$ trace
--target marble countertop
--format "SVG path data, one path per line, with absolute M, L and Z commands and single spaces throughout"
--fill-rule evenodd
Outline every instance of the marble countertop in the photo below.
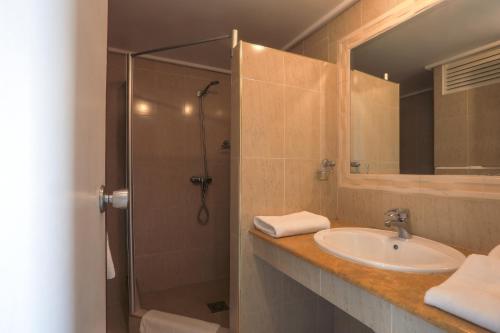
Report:
M 451 274 L 424 274 L 406 273 L 379 269 L 365 266 L 338 258 L 321 250 L 314 241 L 313 234 L 307 234 L 276 239 L 256 229 L 250 229 L 251 234 L 300 258 L 316 266 L 337 276 L 342 279 L 367 291 L 409 312 L 422 318 L 432 324 L 449 332 L 490 332 L 485 329 L 436 308 L 424 304 L 424 294 L 428 289 L 445 281 Z M 352 225 L 341 221 L 336 221 L 331 227 L 348 226 Z

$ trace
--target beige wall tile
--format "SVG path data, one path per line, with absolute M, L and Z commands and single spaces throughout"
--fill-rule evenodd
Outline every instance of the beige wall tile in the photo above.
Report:
M 329 37 L 329 29 L 328 25 L 324 25 L 317 30 L 305 39 L 303 41 L 305 47 L 308 47 L 320 41 L 323 41 L 324 39 Z
M 341 38 L 353 31 L 361 26 L 362 22 L 362 2 L 360 1 L 341 14 L 329 23 L 329 32 L 330 42 L 337 41 Z
M 328 54 L 329 50 L 328 46 L 329 38 L 329 32 L 328 25 L 325 25 L 310 36 L 304 40 L 303 45 L 304 44 L 303 54 L 308 57 L 309 57 L 321 60 L 328 61 Z
M 469 118 L 470 160 L 470 165 L 493 166 L 500 166 L 500 94 L 497 92 L 500 91 L 500 83 L 488 86 L 480 87 L 467 91 L 467 106 Z
M 243 79 L 242 84 L 241 121 L 241 152 L 243 157 L 279 158 L 284 156 L 284 114 L 285 110 L 284 95 L 284 87 L 280 85 L 259 81 Z
M 259 249 L 255 248 L 253 249 L 256 250 L 255 254 L 262 258 L 286 275 L 289 278 L 284 280 L 284 302 L 292 302 L 295 300 L 305 301 L 313 298 L 311 293 L 311 291 L 319 295 L 320 287 L 320 271 L 318 267 L 314 266 L 283 250 L 274 247 L 266 242 L 262 241 L 262 243 L 258 245 Z M 271 252 L 273 248 L 278 251 Z M 310 290 L 306 292 L 305 288 Z
M 281 316 L 272 316 L 264 310 L 255 309 L 250 311 L 247 311 L 241 314 L 240 325 L 239 333 L 269 332 L 270 333 L 281 332 Z
M 435 121 L 435 134 L 434 138 L 435 142 L 434 162 L 436 167 L 457 167 L 469 165 L 468 152 L 468 135 L 467 120 L 466 116 L 459 116 L 439 118 Z
M 318 159 L 320 151 L 320 93 L 308 90 L 285 86 L 285 158 L 297 158 Z M 279 128 L 279 123 L 275 126 Z
M 298 87 L 310 90 L 319 91 L 320 87 L 321 63 L 313 59 L 307 58 L 292 54 L 285 53 L 284 57 L 285 67 L 285 84 L 291 86 Z
M 243 159 L 241 172 L 242 174 L 240 195 L 241 205 L 241 214 L 240 227 L 242 234 L 246 233 L 248 229 L 252 226 L 252 220 L 254 215 L 282 215 L 284 211 L 284 160 L 280 159 Z
M 242 63 L 240 75 L 245 78 L 253 79 L 277 83 L 284 83 L 284 53 L 273 49 L 253 44 L 249 44 L 244 42 L 242 44 Z
M 370 21 L 380 16 L 398 4 L 405 0 L 361 0 L 362 8 L 362 19 L 363 25 Z
M 252 253 L 268 263 L 270 265 L 277 268 L 280 264 L 280 250 L 275 247 L 269 246 L 269 244 L 263 240 L 258 238 L 249 236 L 248 241 L 249 239 L 251 250 Z
M 230 234 L 230 276 L 229 295 L 230 293 L 229 304 L 230 308 L 229 321 L 230 328 L 232 332 L 236 332 L 238 328 L 239 324 L 239 292 L 240 288 L 239 277 L 239 258 L 240 254 L 239 243 L 239 235 Z
M 418 333 L 424 332 L 429 333 L 444 333 L 445 331 L 430 324 L 422 319 L 411 314 L 397 307 L 391 305 L 392 317 L 392 332 Z
M 489 252 L 492 248 L 500 243 L 500 223 L 498 218 L 500 211 L 500 201 L 496 200 L 462 199 L 457 198 L 449 200 L 449 216 L 444 228 L 440 230 L 442 234 L 450 234 L 453 238 L 452 243 L 462 247 L 483 253 Z
M 182 263 L 177 253 L 160 253 L 158 254 L 154 254 L 135 257 L 135 272 L 140 292 L 145 292 L 168 289 L 180 284 L 182 277 L 178 274 L 170 274 L 173 272 L 180 272 Z
M 314 213 L 320 213 L 321 202 L 320 201 L 320 187 L 321 183 L 318 179 L 316 173 L 319 167 L 319 160 L 287 159 L 285 162 L 285 213 L 291 213 L 304 210 L 310 211 Z
M 360 173 L 399 173 L 399 85 L 359 71 L 352 71 L 351 124 L 351 159 L 361 162 Z
M 332 220 L 337 219 L 337 172 L 334 167 L 333 172 L 331 172 L 327 181 L 320 181 L 320 188 L 321 193 L 320 197 L 321 199 L 320 208 L 320 214 L 325 216 Z
M 361 226 L 378 228 L 383 229 L 383 213 L 388 209 L 395 207 L 408 208 L 410 212 L 410 231 L 416 235 L 464 248 L 481 253 L 486 253 L 493 248 L 500 238 L 500 225 L 497 218 L 500 213 L 500 201 L 494 200 L 460 198 L 419 194 L 403 194 L 385 191 L 339 188 L 339 218 L 345 219 Z
M 253 256 L 252 252 L 246 252 L 246 255 L 241 264 L 240 281 L 241 285 L 240 294 L 240 320 L 243 321 L 243 317 L 246 312 L 251 312 L 257 309 L 263 311 L 269 315 L 274 314 L 278 315 L 279 307 L 282 303 L 283 297 L 283 281 L 284 275 L 265 262 L 258 258 Z M 244 330 L 244 323 L 240 322 L 240 327 L 242 332 L 249 330 Z
M 239 332 L 265 331 L 270 332 L 314 331 L 325 319 L 318 317 L 320 307 L 317 296 L 301 284 L 306 284 L 319 291 L 319 271 L 308 264 L 298 263 L 287 253 L 284 258 L 272 251 L 268 251 L 263 244 L 251 240 L 247 231 L 252 225 L 253 215 L 280 215 L 290 210 L 306 209 L 319 212 L 321 205 L 321 192 L 320 184 L 316 177 L 316 170 L 319 166 L 320 148 L 326 145 L 321 134 L 321 117 L 326 118 L 326 113 L 320 117 L 321 108 L 325 108 L 327 100 L 320 95 L 331 82 L 325 82 L 326 78 L 322 77 L 324 64 L 316 60 L 281 53 L 286 61 L 286 84 L 277 85 L 275 78 L 258 77 L 267 82 L 243 79 L 241 130 L 242 149 L 239 197 L 239 240 L 240 255 L 238 259 L 239 273 Z M 246 110 L 266 110 L 276 104 L 277 93 L 272 91 L 272 86 L 288 90 L 284 94 L 284 112 L 281 117 L 276 117 L 261 124 L 252 124 L 245 114 Z M 287 143 L 285 155 L 270 153 L 269 144 L 272 140 L 265 138 L 266 133 L 256 134 L 246 126 L 260 129 L 275 134 L 283 130 L 284 138 Z M 246 93 L 250 80 L 254 86 L 267 87 L 261 91 L 268 94 L 269 98 L 261 98 L 255 93 Z M 246 64 L 257 64 L 258 53 L 245 55 L 241 65 L 244 73 Z M 282 265 L 292 272 L 293 280 L 271 267 L 265 262 Z M 261 103 L 257 106 L 244 106 L 250 98 L 259 99 Z M 265 314 L 269 319 L 257 323 L 251 322 L 257 317 Z M 324 204 L 331 203 L 325 198 L 333 197 L 331 190 L 324 191 L 325 199 Z M 267 262 L 255 257 L 254 252 L 264 258 Z M 275 51 L 274 55 L 280 55 L 280 51 Z M 289 204 L 285 210 L 285 201 Z
M 316 59 L 325 61 L 329 61 L 329 54 L 328 39 L 326 38 L 313 44 L 304 47 L 304 51 L 303 54 L 308 57 Z
M 391 318 L 390 303 L 383 300 L 328 273 L 321 270 L 321 288 L 320 295 L 353 317 L 361 321 L 376 332 L 391 332 Z
M 133 149 L 134 203 L 134 236 L 137 265 L 136 274 L 142 291 L 162 290 L 182 284 L 203 282 L 228 275 L 229 252 L 229 154 L 220 150 L 221 141 L 229 138 L 230 110 L 230 77 L 227 75 L 149 60 L 141 59 L 136 62 L 134 89 L 134 107 L 140 102 L 149 106 L 150 114 L 134 113 L 132 125 L 134 133 Z M 200 157 L 197 91 L 215 78 L 221 83 L 212 89 L 204 104 L 207 136 L 207 149 L 209 172 L 214 180 L 208 193 L 207 205 L 210 211 L 211 219 L 206 227 L 198 224 L 196 217 L 199 200 L 199 188 L 190 184 L 189 177 L 200 174 Z M 176 271 L 175 278 L 171 276 L 171 271 Z
M 328 45 L 328 61 L 336 64 L 338 60 L 338 39 L 329 38 Z

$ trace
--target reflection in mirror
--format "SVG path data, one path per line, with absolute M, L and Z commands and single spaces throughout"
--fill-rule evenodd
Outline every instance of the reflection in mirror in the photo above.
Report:
M 351 50 L 351 173 L 396 174 L 476 175 L 500 175 L 500 0 L 454 0 L 444 2 Z

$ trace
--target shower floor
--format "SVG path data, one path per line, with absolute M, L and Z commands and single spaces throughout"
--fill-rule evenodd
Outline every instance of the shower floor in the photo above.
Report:
M 219 324 L 223 327 L 229 327 L 229 310 L 212 313 L 207 305 L 209 303 L 224 301 L 229 305 L 229 282 L 227 278 L 218 280 L 195 284 L 187 285 L 166 290 L 146 293 L 141 293 L 141 305 L 143 309 L 152 310 L 151 309 L 172 313 L 202 320 Z

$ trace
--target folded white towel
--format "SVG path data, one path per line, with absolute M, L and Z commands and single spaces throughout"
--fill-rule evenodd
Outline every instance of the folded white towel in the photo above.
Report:
M 115 278 L 116 273 L 109 245 L 109 241 L 107 233 L 106 236 L 106 255 L 107 253 L 106 262 L 106 278 L 109 280 Z
M 468 257 L 459 269 L 442 284 L 428 290 L 425 295 L 425 303 L 439 308 L 495 332 L 500 332 L 500 260 L 491 256 L 477 255 L 473 254 Z
M 494 257 L 500 259 L 500 245 L 497 246 L 493 249 L 490 251 L 489 256 Z
M 316 232 L 317 231 L 330 228 L 330 221 L 326 217 L 305 211 L 281 216 L 254 216 L 254 224 L 256 228 L 276 238 L 294 235 Z
M 153 310 L 149 310 L 143 316 L 140 325 L 140 333 L 217 333 L 221 325 L 211 323 L 196 319 L 164 312 Z

